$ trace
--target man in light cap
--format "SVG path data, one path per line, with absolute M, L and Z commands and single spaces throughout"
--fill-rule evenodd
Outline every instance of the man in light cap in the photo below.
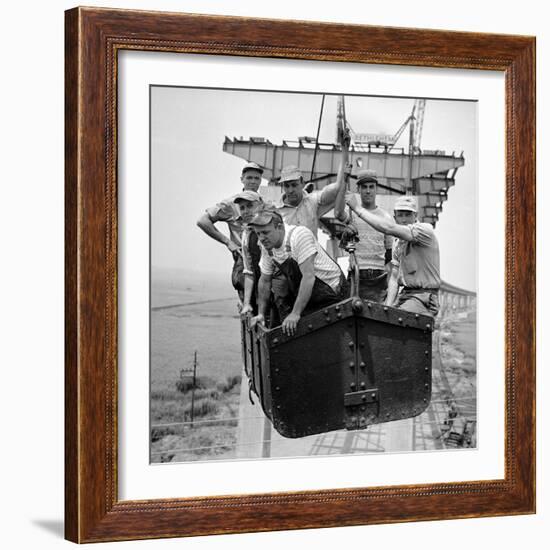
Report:
M 349 139 L 343 139 L 342 153 L 337 180 L 338 190 L 334 211 L 336 217 L 345 224 L 349 224 L 359 240 L 356 244 L 355 254 L 359 270 L 359 294 L 362 299 L 378 302 L 383 302 L 386 297 L 388 281 L 388 272 L 385 266 L 392 260 L 392 251 L 393 237 L 379 231 L 367 222 L 358 216 L 353 216 L 345 210 L 345 168 L 348 158 Z M 391 223 L 392 219 L 390 215 L 376 204 L 377 187 L 378 181 L 375 171 L 366 169 L 357 173 L 357 186 L 362 208 L 368 210 L 371 214 Z
M 305 183 L 302 173 L 297 166 L 285 166 L 281 172 L 279 182 L 282 188 L 283 194 L 279 203 L 275 205 L 287 225 L 303 226 L 308 228 L 313 234 L 316 240 L 319 223 L 319 218 L 333 208 L 338 188 L 336 183 L 325 186 L 322 190 L 309 193 L 304 192 Z
M 243 225 L 237 205 L 234 202 L 235 194 L 211 207 L 207 208 L 197 222 L 198 227 L 204 231 L 208 236 L 226 246 L 233 256 L 234 262 L 232 273 L 232 283 L 239 295 L 241 303 L 244 297 L 243 264 L 241 249 L 241 236 L 243 229 Z M 264 171 L 259 165 L 253 162 L 249 162 L 243 167 L 241 175 L 241 182 L 243 186 L 243 191 L 252 191 L 256 193 L 261 183 L 261 177 Z M 228 237 L 214 226 L 219 222 L 224 222 L 228 225 L 229 235 Z
M 256 192 L 248 190 L 240 193 L 236 195 L 233 202 L 236 204 L 240 215 L 238 219 L 243 225 L 243 229 L 241 237 L 242 249 L 241 247 L 243 266 L 243 276 L 244 296 L 242 302 L 241 314 L 253 313 L 257 313 L 257 303 L 255 291 L 260 277 L 260 272 L 259 263 L 261 254 L 257 236 L 251 228 L 249 224 L 253 217 L 265 206 L 261 196 Z
M 311 231 L 305 227 L 287 225 L 277 211 L 267 208 L 255 215 L 250 223 L 257 235 L 261 245 L 260 275 L 258 298 L 258 315 L 252 319 L 252 324 L 265 322 L 269 304 L 270 292 L 273 291 L 274 299 L 282 324 L 283 333 L 293 335 L 301 317 L 328 305 L 341 301 L 348 297 L 348 284 L 338 264 L 332 260 L 314 237 Z M 287 284 L 280 287 L 272 276 L 276 269 L 283 274 Z
M 354 196 L 348 196 L 346 201 L 356 214 L 379 231 L 397 238 L 393 247 L 391 269 L 386 304 L 412 312 L 436 316 L 439 309 L 439 299 L 438 294 L 440 285 L 439 246 L 433 228 L 430 224 L 417 222 L 417 202 L 414 196 L 404 196 L 397 199 L 394 205 L 394 214 L 395 222 L 380 219 L 367 210 L 359 206 Z

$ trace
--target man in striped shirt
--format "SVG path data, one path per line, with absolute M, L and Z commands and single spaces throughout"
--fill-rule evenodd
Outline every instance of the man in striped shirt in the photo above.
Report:
M 305 227 L 295 226 L 285 224 L 280 214 L 270 209 L 266 209 L 256 215 L 250 223 L 257 235 L 261 246 L 260 271 L 258 306 L 258 315 L 252 319 L 252 324 L 264 323 L 268 308 L 270 294 L 272 290 L 282 324 L 282 331 L 288 335 L 294 335 L 301 316 L 347 298 L 349 286 L 338 264 L 332 260 L 319 244 L 309 229 Z M 285 284 L 279 286 L 278 280 L 272 277 L 276 270 L 282 273 Z

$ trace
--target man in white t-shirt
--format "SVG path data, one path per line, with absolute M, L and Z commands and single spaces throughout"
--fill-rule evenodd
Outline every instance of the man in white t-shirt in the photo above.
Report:
M 265 207 L 262 197 L 256 192 L 248 190 L 236 195 L 233 202 L 237 205 L 240 215 L 238 219 L 243 225 L 243 229 L 241 237 L 242 249 L 241 248 L 244 279 L 244 295 L 241 313 L 242 315 L 246 314 L 257 313 L 257 307 L 256 292 L 260 274 L 259 264 L 260 258 L 260 249 L 257 236 L 248 224 L 260 210 Z
M 282 324 L 283 333 L 293 335 L 301 317 L 328 305 L 344 300 L 348 297 L 348 284 L 338 264 L 331 259 L 315 238 L 310 230 L 305 227 L 286 225 L 278 212 L 266 209 L 255 216 L 249 224 L 257 234 L 261 247 L 259 293 L 258 300 L 258 315 L 252 319 L 252 324 L 264 323 L 268 308 L 270 292 L 273 291 L 274 299 Z M 282 273 L 285 284 L 277 285 L 278 279 L 273 279 L 272 275 L 276 270 Z
M 352 226 L 358 240 L 355 249 L 355 256 L 359 269 L 359 295 L 363 299 L 382 303 L 386 297 L 388 281 L 388 270 L 386 266 L 391 261 L 392 253 L 393 237 L 380 232 L 360 217 L 347 212 L 345 208 L 345 168 L 348 158 L 349 137 L 343 140 L 340 166 L 337 179 L 338 191 L 334 211 L 336 217 L 346 224 Z M 376 172 L 372 170 L 367 169 L 358 171 L 356 184 L 360 202 L 362 208 L 368 210 L 372 215 L 391 223 L 392 219 L 390 215 L 376 204 L 377 188 L 378 182 Z

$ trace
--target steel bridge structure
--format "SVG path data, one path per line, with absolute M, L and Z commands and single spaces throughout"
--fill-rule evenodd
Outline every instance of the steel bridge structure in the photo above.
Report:
M 440 150 L 430 150 L 405 152 L 404 148 L 391 148 L 386 146 L 354 145 L 349 150 L 349 160 L 356 169 L 371 169 L 376 171 L 378 178 L 378 195 L 397 195 L 411 194 L 417 196 L 419 207 L 419 220 L 435 225 L 443 208 L 443 203 L 447 200 L 449 190 L 455 183 L 456 172 L 466 163 L 463 154 L 448 154 Z M 284 166 L 295 165 L 301 170 L 306 181 L 311 183 L 314 189 L 320 189 L 337 176 L 341 149 L 336 143 L 318 143 L 314 138 L 300 139 L 293 141 L 283 140 L 282 144 L 274 144 L 266 138 L 254 137 L 243 139 L 225 137 L 222 150 L 249 162 L 255 162 L 263 168 L 265 177 L 271 186 L 277 186 L 281 170 Z

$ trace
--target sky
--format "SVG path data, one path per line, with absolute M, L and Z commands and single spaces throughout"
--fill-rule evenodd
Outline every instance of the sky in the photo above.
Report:
M 176 269 L 229 280 L 232 258 L 224 246 L 206 236 L 195 224 L 206 208 L 241 190 L 240 175 L 245 161 L 221 150 L 225 137 L 264 137 L 279 145 L 283 139 L 294 140 L 299 136 L 316 136 L 322 94 L 311 94 L 153 86 L 151 90 L 151 259 L 153 269 Z M 440 248 L 442 279 L 454 285 L 476 291 L 477 269 L 477 108 L 476 102 L 427 99 L 421 145 L 422 149 L 440 149 L 450 154 L 464 152 L 465 165 L 457 171 L 455 186 L 451 188 L 436 227 Z M 355 132 L 394 134 L 412 111 L 415 98 L 387 98 L 364 96 L 346 96 L 346 117 Z M 319 140 L 332 143 L 335 139 L 337 95 L 326 95 Z M 408 130 L 403 133 L 396 146 L 408 148 Z M 216 224 L 226 234 L 226 224 Z

